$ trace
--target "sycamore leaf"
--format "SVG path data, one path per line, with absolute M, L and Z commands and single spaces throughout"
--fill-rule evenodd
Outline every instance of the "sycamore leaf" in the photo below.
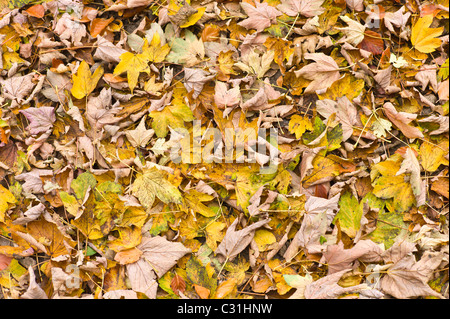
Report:
M 19 111 L 31 122 L 27 127 L 27 129 L 32 135 L 46 132 L 53 127 L 53 124 L 56 120 L 55 111 L 54 107 L 47 106 L 43 106 L 38 108 L 32 107 Z
M 363 284 L 358 285 L 349 287 L 341 287 L 338 283 L 342 276 L 350 270 L 346 269 L 321 278 L 307 285 L 305 289 L 304 295 L 306 299 L 336 299 L 340 296 L 344 294 L 358 292 L 362 290 L 367 289 L 367 285 Z
M 276 18 L 283 14 L 277 10 L 273 7 L 264 2 L 260 3 L 256 2 L 256 7 L 255 7 L 248 3 L 244 2 L 240 3 L 240 4 L 248 16 L 248 18 L 238 23 L 238 25 L 245 27 L 247 29 L 255 29 L 258 31 L 262 31 L 266 28 L 276 23 Z
M 441 262 L 443 257 L 442 253 L 435 253 L 427 252 L 417 263 L 414 255 L 409 254 L 396 262 L 388 269 L 386 275 L 381 278 L 380 282 L 380 286 L 382 290 L 396 298 L 401 299 L 423 296 L 432 296 L 444 299 L 442 295 L 436 292 L 428 285 L 428 281 L 430 280 L 434 270 L 438 267 Z
M 132 192 L 139 200 L 146 210 L 151 209 L 156 197 L 166 204 L 171 203 L 182 204 L 182 197 L 178 189 L 169 182 L 161 171 L 154 167 L 146 170 L 142 174 L 137 177 L 132 186 Z
M 293 134 L 295 134 L 296 139 L 300 139 L 303 134 L 306 130 L 312 131 L 313 127 L 311 122 L 307 117 L 303 117 L 299 115 L 293 115 L 290 120 L 289 123 L 289 131 Z
M 443 31 L 443 27 L 437 28 L 430 28 L 430 26 L 433 21 L 433 15 L 426 15 L 426 16 L 419 18 L 412 28 L 411 37 L 411 42 L 415 48 L 419 51 L 423 53 L 429 53 L 433 52 L 441 45 L 442 41 L 436 37 L 441 35 Z
M 175 38 L 171 44 L 171 50 L 165 59 L 169 62 L 184 64 L 186 67 L 190 67 L 194 65 L 203 59 L 205 55 L 204 45 L 202 40 L 197 38 L 193 33 L 186 29 L 184 39 L 180 38 Z
M 428 172 L 433 172 L 437 170 L 440 165 L 449 165 L 449 161 L 445 157 L 448 153 L 449 144 L 448 140 L 444 140 L 436 146 L 430 142 L 424 141 L 420 147 L 419 153 L 420 155 L 420 162 L 423 168 Z
M 312 81 L 307 87 L 303 93 L 313 93 L 317 91 L 325 90 L 331 86 L 333 82 L 337 81 L 340 78 L 339 67 L 335 61 L 331 57 L 326 55 L 322 53 L 306 53 L 305 56 L 306 59 L 310 59 L 315 61 L 315 63 L 311 63 L 307 65 L 301 69 L 294 72 L 298 78 L 300 76 L 304 78 Z
M 348 27 L 342 28 L 340 28 L 344 33 L 345 36 L 341 39 L 340 38 L 339 43 L 342 43 L 347 42 L 355 46 L 359 45 L 364 39 L 365 30 L 365 26 L 361 24 L 357 21 L 353 20 L 346 16 L 341 16 L 340 18 L 348 24 Z
M 191 252 L 191 250 L 185 247 L 182 243 L 169 241 L 163 237 L 156 236 L 154 237 L 143 237 L 141 243 L 136 248 L 142 252 L 141 260 L 145 260 L 146 263 L 150 264 L 152 269 L 156 274 L 160 278 L 175 265 L 178 260 L 186 254 Z
M 322 5 L 324 0 L 285 0 L 277 6 L 278 9 L 289 16 L 293 16 L 294 17 L 300 14 L 306 17 L 312 17 L 317 16 L 325 12 L 325 8 Z
M 139 124 L 136 129 L 132 130 L 125 131 L 127 138 L 134 147 L 145 147 L 148 143 L 153 135 L 154 135 L 154 131 L 152 130 L 147 130 L 145 126 L 145 121 L 146 117 L 144 116 L 141 120 Z
M 8 210 L 9 206 L 8 204 L 16 203 L 16 199 L 12 193 L 7 189 L 0 185 L 0 222 L 4 222 L 5 218 L 6 211 Z
M 350 238 L 354 238 L 360 228 L 361 224 L 361 219 L 363 215 L 363 202 L 359 203 L 357 198 L 355 198 L 350 192 L 346 192 L 340 197 L 339 206 L 339 210 L 335 216 L 334 223 L 339 219 L 339 224 L 343 232 L 345 232 Z
M 128 83 L 132 93 L 137 84 L 139 75 L 142 72 L 150 73 L 149 62 L 149 55 L 145 53 L 134 54 L 130 52 L 126 52 L 120 55 L 120 61 L 115 68 L 113 74 L 118 75 L 127 72 Z M 145 38 L 144 42 L 144 46 L 146 45 L 147 41 Z
M 226 232 L 225 236 L 215 252 L 216 254 L 220 254 L 225 257 L 230 261 L 234 259 L 237 255 L 249 245 L 253 238 L 255 234 L 255 230 L 264 225 L 268 223 L 270 219 L 261 220 L 246 227 L 241 230 L 235 231 L 236 227 L 239 221 L 239 218 L 236 218 L 234 222 L 229 226 Z
M 156 31 L 153 35 L 153 36 L 151 41 L 149 45 L 148 42 L 144 41 L 144 44 L 142 49 L 142 53 L 148 60 L 150 62 L 158 63 L 163 61 L 170 51 L 170 48 L 168 44 L 163 44 L 165 45 L 161 46 L 161 40 L 159 35 Z
M 96 87 L 98 82 L 102 76 L 104 72 L 103 66 L 99 66 L 92 75 L 89 66 L 86 61 L 83 60 L 80 64 L 77 70 L 77 73 L 73 75 L 73 85 L 71 91 L 72 95 L 77 99 L 81 99 L 90 94 Z
M 228 90 L 226 83 L 217 81 L 216 83 L 215 90 L 214 101 L 218 108 L 223 109 L 235 106 L 240 103 L 241 99 L 241 95 L 240 91 L 239 86 L 234 87 Z

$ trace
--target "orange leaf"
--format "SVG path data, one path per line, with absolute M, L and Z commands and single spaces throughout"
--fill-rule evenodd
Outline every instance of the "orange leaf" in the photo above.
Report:
M 366 30 L 364 33 L 364 38 L 362 42 L 358 45 L 359 48 L 370 52 L 376 55 L 382 54 L 384 50 L 384 42 L 381 35 L 376 32 L 370 30 Z
M 31 16 L 38 18 L 43 18 L 45 14 L 45 9 L 42 4 L 37 4 L 32 6 L 26 10 L 24 11 L 26 12 Z
M 226 297 L 231 293 L 234 291 L 237 286 L 237 281 L 235 278 L 231 278 L 225 281 L 220 284 L 216 291 L 215 298 L 220 299 L 222 299 Z
M 193 285 L 196 292 L 200 297 L 200 298 L 204 299 L 208 299 L 210 292 L 210 290 L 204 287 L 195 284 Z
M 132 248 L 122 251 L 118 252 L 114 257 L 114 260 L 119 262 L 119 263 L 123 265 L 133 263 L 139 260 L 141 256 L 143 253 L 142 251 L 136 248 Z
M 211 24 L 207 24 L 203 30 L 201 36 L 202 41 L 205 42 L 217 42 L 219 38 L 219 33 L 220 29 L 217 25 Z
M 108 19 L 96 18 L 92 21 L 91 26 L 90 32 L 92 37 L 97 37 L 114 19 L 115 18 L 111 17 Z

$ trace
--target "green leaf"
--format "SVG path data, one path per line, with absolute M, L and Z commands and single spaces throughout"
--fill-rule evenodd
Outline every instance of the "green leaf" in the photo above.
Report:
M 360 228 L 361 224 L 361 220 L 363 213 L 363 202 L 359 203 L 357 198 L 352 195 L 351 192 L 347 191 L 340 197 L 339 204 L 339 210 L 333 221 L 334 224 L 338 219 L 340 224 L 342 231 L 348 235 L 349 237 L 354 238 Z
M 89 172 L 85 172 L 81 174 L 76 178 L 76 179 L 71 182 L 71 187 L 74 191 L 75 195 L 79 200 L 83 200 L 85 196 L 86 192 L 89 187 L 92 189 L 97 185 L 97 181 L 94 176 L 94 175 Z

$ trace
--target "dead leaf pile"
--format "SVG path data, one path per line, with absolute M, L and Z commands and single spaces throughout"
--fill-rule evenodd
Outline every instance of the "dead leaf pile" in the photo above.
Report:
M 449 126 L 448 0 L 419 1 L 267 0 L 141 0 L 115 1 L 47 0 L 36 2 L 11 0 L 0 3 L 0 298 L 37 299 L 70 298 L 116 299 L 121 298 L 177 299 L 266 298 L 317 299 L 448 298 Z

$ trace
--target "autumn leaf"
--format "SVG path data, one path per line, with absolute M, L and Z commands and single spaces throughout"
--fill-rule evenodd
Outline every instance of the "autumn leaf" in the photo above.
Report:
M 435 51 L 435 49 L 441 45 L 441 40 L 436 37 L 441 35 L 443 31 L 443 27 L 437 28 L 430 28 L 430 26 L 433 21 L 433 15 L 426 15 L 426 16 L 419 18 L 412 28 L 411 37 L 411 42 L 414 47 L 419 51 L 425 53 L 430 53 Z
M 306 130 L 312 131 L 313 127 L 310 120 L 307 118 L 297 115 L 293 115 L 295 116 L 292 116 L 290 121 L 289 124 L 289 131 L 294 134 L 298 140 L 303 134 Z
M 102 76 L 104 72 L 103 66 L 99 66 L 92 74 L 88 64 L 83 60 L 80 64 L 77 70 L 77 73 L 73 75 L 73 85 L 71 91 L 72 95 L 77 99 L 81 99 L 90 94 L 96 87 L 98 82 Z
M 239 221 L 237 218 L 228 228 L 224 238 L 216 250 L 216 254 L 220 254 L 228 260 L 232 260 L 244 249 L 249 245 L 255 234 L 255 230 L 269 222 L 269 220 L 262 220 L 255 223 L 240 230 L 236 231 L 237 224 Z
M 330 57 L 322 53 L 309 53 L 305 54 L 305 59 L 310 59 L 316 61 L 307 65 L 301 69 L 294 72 L 298 78 L 300 76 L 312 81 L 307 87 L 303 93 L 313 93 L 313 92 L 325 90 L 331 86 L 333 82 L 337 81 L 340 77 L 339 71 L 339 67 L 334 60 Z
M 249 17 L 238 24 L 248 29 L 255 29 L 258 31 L 262 31 L 276 22 L 276 17 L 277 17 L 283 14 L 271 6 L 266 3 L 256 3 L 256 7 L 246 2 L 239 3 Z
M 281 4 L 277 6 L 279 10 L 288 15 L 294 17 L 300 14 L 306 17 L 313 17 L 321 14 L 326 10 L 322 6 L 324 0 L 305 1 L 307 0 L 284 0 Z
M 178 189 L 169 182 L 161 171 L 154 167 L 144 171 L 140 176 L 138 176 L 133 184 L 132 189 L 133 194 L 137 197 L 145 209 L 149 210 L 152 206 L 156 198 L 165 203 L 171 203 L 182 204 L 182 198 Z

